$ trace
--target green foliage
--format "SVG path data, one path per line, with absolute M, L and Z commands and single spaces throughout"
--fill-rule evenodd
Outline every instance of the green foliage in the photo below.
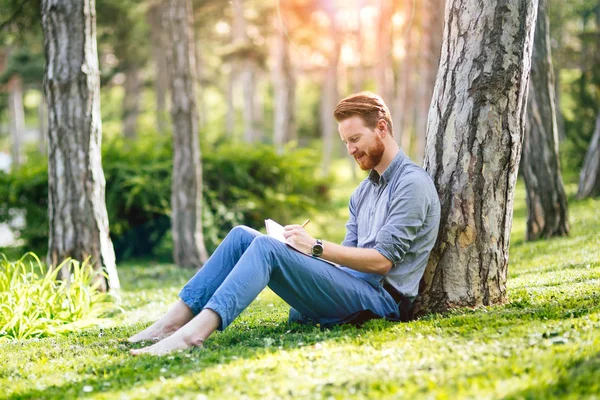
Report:
M 305 218 L 316 210 L 328 209 L 328 179 L 313 177 L 315 168 L 318 164 L 317 155 L 307 149 L 290 151 L 283 156 L 277 155 L 270 146 L 260 145 L 223 144 L 215 151 L 204 151 L 203 158 L 203 228 L 207 247 L 211 252 L 234 225 L 244 224 L 260 230 L 264 225 L 264 219 L 271 218 L 287 224 Z M 106 179 L 106 201 L 112 239 L 118 259 L 153 255 L 164 244 L 165 236 L 170 229 L 170 212 L 172 159 L 171 138 L 166 136 L 146 135 L 135 141 L 127 141 L 121 138 L 107 142 L 103 149 L 103 166 Z M 12 226 L 28 249 L 45 252 L 47 244 L 47 161 L 32 156 L 26 165 L 11 174 L 0 174 L 0 218 L 0 222 L 10 222 L 17 210 L 25 210 L 25 226 Z
M 47 336 L 83 328 L 97 323 L 98 319 L 117 309 L 114 296 L 96 290 L 101 281 L 93 283 L 98 274 L 103 274 L 94 270 L 87 260 L 81 263 L 75 260 L 67 259 L 54 269 L 50 268 L 46 269 L 35 254 L 29 253 L 17 261 L 11 262 L 3 254 L 0 263 L 0 338 L 22 339 Z M 62 268 L 68 268 L 71 272 L 71 278 L 67 281 L 57 281 L 57 275 Z
M 21 76 L 25 84 L 41 85 L 43 76 L 45 60 L 44 55 L 40 53 L 31 52 L 30 49 L 24 48 L 18 48 L 10 52 L 5 69 L 0 74 L 0 84 L 6 84 L 15 73 Z

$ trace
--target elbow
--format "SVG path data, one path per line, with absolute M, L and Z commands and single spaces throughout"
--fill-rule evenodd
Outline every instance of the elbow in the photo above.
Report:
M 386 259 L 385 259 L 378 265 L 377 270 L 377 274 L 378 274 L 382 276 L 386 276 L 389 272 L 393 266 L 393 264 L 390 260 Z

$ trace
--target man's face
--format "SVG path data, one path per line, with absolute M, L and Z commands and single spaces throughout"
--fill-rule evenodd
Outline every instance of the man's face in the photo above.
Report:
M 379 129 L 372 130 L 365 126 L 363 120 L 358 116 L 353 116 L 339 123 L 338 129 L 342 140 L 346 145 L 348 153 L 354 157 L 362 170 L 370 170 L 377 166 L 381 160 L 385 149 L 385 145 L 379 135 Z

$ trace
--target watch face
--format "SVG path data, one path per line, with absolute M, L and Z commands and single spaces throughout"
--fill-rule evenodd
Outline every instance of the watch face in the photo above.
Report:
M 312 247 L 312 255 L 318 257 L 320 257 L 323 253 L 323 246 L 320 240 L 318 240 L 316 244 Z

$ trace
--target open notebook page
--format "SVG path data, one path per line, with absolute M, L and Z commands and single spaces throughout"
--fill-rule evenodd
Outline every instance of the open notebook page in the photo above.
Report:
M 284 228 L 283 226 L 271 219 L 265 219 L 265 226 L 267 231 L 267 235 L 287 244 L 290 247 L 297 251 L 310 257 L 313 257 L 309 254 L 305 253 L 286 242 L 284 235 L 283 237 Z M 339 265 L 321 258 L 316 258 L 337 267 Z

